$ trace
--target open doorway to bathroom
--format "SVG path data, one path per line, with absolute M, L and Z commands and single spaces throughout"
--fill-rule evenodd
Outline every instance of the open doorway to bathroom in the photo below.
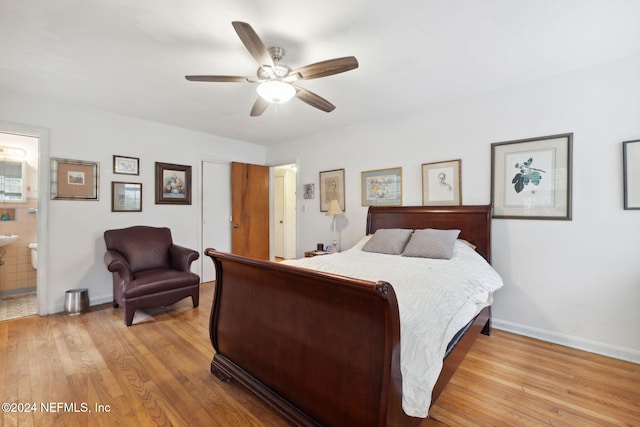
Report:
M 37 291 L 37 268 L 38 202 L 38 176 L 39 138 L 4 132 L 0 132 L 0 321 L 37 314 L 38 310 Z

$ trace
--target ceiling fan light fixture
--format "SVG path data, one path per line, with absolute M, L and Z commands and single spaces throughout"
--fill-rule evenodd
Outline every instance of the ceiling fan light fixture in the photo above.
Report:
M 330 59 L 306 65 L 292 70 L 291 68 L 281 62 L 286 50 L 277 46 L 267 49 L 258 35 L 247 22 L 233 21 L 232 25 L 241 41 L 259 66 L 254 77 L 231 76 L 225 75 L 188 75 L 184 77 L 189 81 L 202 82 L 241 82 L 258 83 L 257 90 L 258 95 L 249 115 L 253 117 L 260 116 L 268 107 L 269 103 L 284 103 L 295 97 L 314 108 L 326 112 L 332 112 L 336 107 L 325 99 L 307 89 L 293 84 L 299 81 L 316 79 L 342 73 L 359 67 L 358 62 L 354 56 L 350 56 Z
M 288 101 L 296 95 L 296 89 L 290 84 L 277 80 L 271 80 L 266 82 L 259 84 L 256 89 L 259 96 L 270 103 L 283 103 Z

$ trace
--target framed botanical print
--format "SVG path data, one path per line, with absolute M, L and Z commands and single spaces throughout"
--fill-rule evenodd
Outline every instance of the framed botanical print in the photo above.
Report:
M 563 134 L 497 143 L 491 144 L 492 160 L 492 180 L 491 195 L 493 206 L 493 218 L 542 219 L 571 220 L 572 210 L 572 133 Z
M 155 204 L 183 204 L 190 205 L 192 194 L 192 166 L 155 162 L 155 175 L 156 183 Z

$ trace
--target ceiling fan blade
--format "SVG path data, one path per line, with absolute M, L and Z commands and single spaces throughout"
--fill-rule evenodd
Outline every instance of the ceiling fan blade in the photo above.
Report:
M 258 96 L 251 110 L 250 116 L 254 117 L 262 115 L 264 111 L 265 111 L 269 104 L 269 102 Z
M 257 34 L 248 23 L 237 21 L 233 21 L 232 24 L 239 37 L 247 49 L 260 66 L 274 67 L 273 61 L 269 52 Z
M 292 71 L 285 80 L 289 80 L 289 76 L 293 77 L 293 80 L 306 80 L 324 77 L 352 70 L 358 68 L 358 60 L 353 56 L 352 56 L 327 60 L 304 66 Z
M 303 88 L 295 87 L 297 92 L 295 97 L 311 106 L 319 109 L 326 112 L 330 112 L 334 110 L 335 106 L 329 102 L 327 100 L 312 92 Z
M 246 77 L 238 76 L 228 76 L 206 75 L 189 75 L 184 77 L 190 81 L 213 82 L 247 82 L 250 80 Z

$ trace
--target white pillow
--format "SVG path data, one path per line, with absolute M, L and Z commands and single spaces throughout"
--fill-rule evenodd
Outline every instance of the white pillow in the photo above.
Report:
M 451 230 L 425 229 L 423 230 L 415 230 L 410 240 L 402 253 L 402 256 L 413 257 L 433 258 L 438 259 L 450 259 L 453 255 L 453 251 L 456 240 L 461 230 Z

